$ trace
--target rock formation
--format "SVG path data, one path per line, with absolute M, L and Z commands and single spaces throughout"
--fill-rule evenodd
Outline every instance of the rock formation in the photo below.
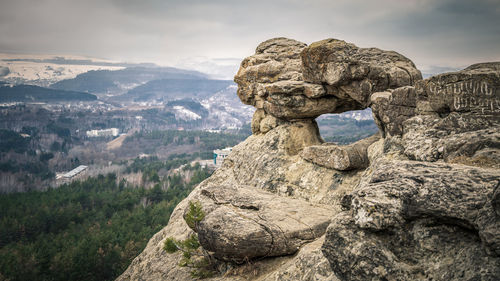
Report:
M 166 254 L 162 249 L 163 242 L 169 235 L 181 240 L 196 231 L 201 245 L 222 262 L 221 273 L 216 280 L 500 280 L 500 63 L 475 64 L 459 72 L 441 74 L 424 80 L 412 61 L 397 53 L 373 48 L 363 48 L 335 39 L 324 40 L 309 45 L 287 38 L 276 38 L 261 43 L 253 56 L 244 59 L 235 79 L 241 101 L 257 108 L 252 120 L 252 136 L 235 147 L 223 164 L 211 177 L 200 184 L 175 210 L 168 225 L 151 239 L 143 253 L 136 258 L 118 280 L 189 280 L 188 270 L 176 266 L 182 256 Z M 345 147 L 322 141 L 315 119 L 321 114 L 370 108 L 381 133 Z M 190 200 L 200 201 L 206 216 L 195 229 L 189 229 L 182 217 Z

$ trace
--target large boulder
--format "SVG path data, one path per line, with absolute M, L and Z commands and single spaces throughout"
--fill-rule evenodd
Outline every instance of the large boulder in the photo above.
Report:
M 365 168 L 369 166 L 368 151 L 368 147 L 380 138 L 378 132 L 377 134 L 349 145 L 342 146 L 330 143 L 325 143 L 321 145 L 314 145 L 304 148 L 301 154 L 302 158 L 317 165 L 342 171 Z
M 254 55 L 244 59 L 234 81 L 238 84 L 238 95 L 243 103 L 252 105 L 275 117 L 287 120 L 315 118 L 322 114 L 329 113 L 339 113 L 347 111 L 367 108 L 370 104 L 371 93 L 413 84 L 420 79 L 421 75 L 412 62 L 403 56 L 393 51 L 385 51 L 374 48 L 364 49 L 340 40 L 330 39 L 314 43 L 309 46 L 303 43 L 291 39 L 281 38 L 276 38 L 265 41 L 258 46 Z
M 257 189 L 231 186 L 220 186 L 212 185 L 201 188 L 201 196 L 197 197 L 201 203 L 206 214 L 205 218 L 200 223 L 196 230 L 201 245 L 220 259 L 241 262 L 258 257 L 281 256 L 297 252 L 301 245 L 316 240 L 324 234 L 334 212 L 330 209 L 295 199 L 277 196 L 271 193 Z
M 397 161 L 386 159 L 379 159 L 369 176 L 363 179 L 359 186 L 344 201 L 345 211 L 335 216 L 328 230 L 323 251 L 340 280 L 497 280 L 500 275 L 500 222 L 495 199 L 500 183 L 500 171 L 496 169 L 485 169 L 459 165 L 449 165 L 438 163 L 426 163 L 414 161 Z
M 364 109 L 370 105 L 370 96 L 374 93 L 405 86 L 412 85 L 423 77 L 412 61 L 397 52 L 381 50 L 377 48 L 360 48 L 350 43 L 336 39 L 327 39 L 310 44 L 301 54 L 303 66 L 303 79 L 307 82 L 317 84 L 326 84 L 327 94 L 334 96 L 344 101 L 350 101 L 354 107 L 344 110 Z

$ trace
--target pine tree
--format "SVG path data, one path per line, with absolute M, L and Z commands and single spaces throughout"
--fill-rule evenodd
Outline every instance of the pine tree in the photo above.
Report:
M 207 278 L 213 276 L 215 272 L 215 260 L 207 251 L 202 248 L 199 242 L 197 234 L 193 233 L 186 240 L 178 240 L 172 237 L 167 238 L 164 244 L 164 250 L 168 253 L 174 253 L 178 251 L 182 252 L 183 257 L 178 266 L 191 268 L 191 274 L 193 278 Z M 200 202 L 196 201 L 195 202 L 189 201 L 189 210 L 184 217 L 184 219 L 190 228 L 197 230 L 199 224 L 205 216 L 205 214 L 202 209 Z

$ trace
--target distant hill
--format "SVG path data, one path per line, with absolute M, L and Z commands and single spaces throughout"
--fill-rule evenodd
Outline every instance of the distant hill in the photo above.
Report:
M 188 98 L 197 99 L 201 100 L 210 96 L 219 91 L 223 90 L 235 82 L 228 80 L 219 80 L 203 79 L 197 78 L 199 79 L 166 79 L 154 80 L 132 89 L 125 94 L 119 97 L 120 100 L 144 101 L 157 99 L 168 100 L 172 100 Z
M 208 117 L 209 113 L 207 109 L 201 105 L 201 103 L 195 100 L 191 99 L 183 99 L 179 100 L 170 101 L 166 104 L 166 108 L 171 110 L 175 112 L 176 117 L 183 119 L 190 119 L 185 117 L 191 116 L 196 118 L 189 118 L 192 119 L 197 119 L 196 116 L 204 118 Z M 184 117 L 186 118 L 181 118 Z
M 45 88 L 37 86 L 29 85 L 19 85 L 15 86 L 0 86 L 0 102 L 22 102 L 37 101 L 41 102 L 62 101 L 90 101 L 98 99 L 96 96 L 88 93 L 61 90 Z
M 148 82 L 152 80 L 165 79 L 204 79 L 208 78 L 205 74 L 195 71 L 184 70 L 170 67 L 130 67 L 122 70 L 100 70 L 90 71 L 77 75 L 76 78 L 63 80 L 53 84 L 49 87 L 56 89 L 86 92 L 96 94 L 105 94 L 116 95 L 125 93 L 129 90 L 140 85 Z

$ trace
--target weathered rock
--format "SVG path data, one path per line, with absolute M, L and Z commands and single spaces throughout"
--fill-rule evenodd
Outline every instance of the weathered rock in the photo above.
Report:
M 367 108 L 370 104 L 370 97 L 372 93 L 409 85 L 413 85 L 415 81 L 421 79 L 421 75 L 412 62 L 398 53 L 371 48 L 363 49 L 336 39 L 330 39 L 314 43 L 307 47 L 302 43 L 294 40 L 283 38 L 276 38 L 261 43 L 257 48 L 255 55 L 247 58 L 243 61 L 234 81 L 239 84 L 238 95 L 243 103 L 252 105 L 275 117 L 288 120 L 299 119 L 311 119 L 325 113 L 339 113 L 351 110 Z M 303 72 L 306 78 L 304 83 Z
M 468 112 L 473 113 L 477 116 L 495 116 L 500 117 L 500 62 L 494 63 L 475 64 L 461 71 L 448 73 L 437 75 L 417 83 L 416 87 L 418 98 L 418 110 L 422 113 L 426 113 L 429 107 L 434 112 L 444 115 L 453 112 L 465 113 Z
M 242 101 L 257 108 L 252 121 L 252 136 L 235 147 L 223 164 L 210 178 L 200 184 L 175 210 L 167 227 L 154 237 L 119 280 L 187 280 L 188 270 L 177 266 L 181 254 L 168 255 L 161 249 L 165 238 L 171 236 L 182 239 L 192 232 L 181 218 L 190 199 L 200 201 L 207 215 L 196 230 L 203 246 L 224 261 L 260 257 L 246 265 L 236 266 L 226 263 L 228 271 L 212 280 L 337 280 L 431 280 L 500 280 L 500 132 L 499 103 L 500 63 L 475 64 L 462 71 L 440 75 L 424 80 L 411 61 L 398 53 L 371 48 L 367 50 L 333 38 L 308 45 L 291 39 L 275 38 L 260 44 L 254 55 L 244 60 L 235 78 L 239 86 L 238 95 Z M 368 139 L 345 147 L 323 144 L 314 118 L 324 113 L 337 113 L 371 106 L 383 140 Z M 320 237 L 330 218 L 330 224 L 323 241 Z M 295 256 L 278 256 L 297 252 Z M 357 169 L 348 172 L 335 169 Z
M 263 109 L 257 109 L 254 114 L 251 125 L 253 135 L 254 134 L 266 133 L 272 129 L 282 124 L 284 124 L 288 122 L 275 117 L 271 115 L 266 113 Z
M 401 87 L 394 90 L 389 90 L 385 92 L 380 92 L 374 93 L 371 97 L 371 107 L 375 122 L 379 128 L 383 136 L 389 136 L 402 135 L 403 131 L 403 122 L 412 117 L 415 116 L 416 98 L 415 88 L 411 86 L 404 86 L 406 87 Z
M 315 240 L 323 235 L 333 213 L 330 209 L 295 199 L 277 196 L 274 194 L 257 189 L 239 187 L 210 185 L 201 189 L 201 196 L 196 197 L 204 208 L 206 215 L 196 230 L 200 242 L 204 249 L 213 252 L 215 256 L 221 259 L 241 262 L 258 257 L 278 256 L 295 253 L 302 244 Z
M 251 129 L 253 134 L 255 134 L 255 135 L 260 133 L 260 124 L 266 115 L 265 111 L 262 109 L 257 109 L 254 113 L 252 118 L 251 125 Z
M 189 269 L 177 266 L 182 256 L 181 254 L 168 254 L 162 249 L 165 239 L 170 236 L 183 240 L 192 232 L 182 218 L 189 201 L 196 200 L 200 201 L 207 214 L 215 207 L 219 208 L 212 199 L 200 193 L 206 188 L 230 194 L 236 186 L 244 194 L 262 193 L 270 198 L 268 203 L 274 209 L 273 202 L 287 202 L 286 206 L 275 212 L 296 211 L 295 204 L 304 205 L 312 204 L 317 207 L 321 214 L 330 214 L 326 219 L 331 220 L 332 214 L 340 211 L 340 206 L 337 202 L 359 182 L 361 171 L 354 171 L 347 173 L 325 168 L 305 161 L 298 155 L 289 155 L 290 147 L 298 147 L 297 132 L 307 128 L 316 128 L 309 120 L 304 126 L 303 122 L 293 123 L 287 122 L 272 129 L 265 134 L 252 135 L 246 140 L 233 148 L 232 152 L 225 160 L 221 168 L 217 169 L 211 177 L 199 185 L 191 194 L 176 207 L 168 225 L 151 239 L 146 248 L 117 280 L 190 280 Z M 328 262 L 319 249 L 322 243 L 315 241 L 301 246 L 296 255 L 261 259 L 234 268 L 224 274 L 210 280 L 336 280 Z M 246 208 L 243 200 L 239 204 L 241 195 L 227 199 L 243 208 L 234 207 L 235 212 L 254 212 L 250 203 Z M 308 210 L 307 217 L 300 212 L 292 215 L 307 223 L 308 216 L 319 217 L 314 208 Z M 218 211 L 206 217 L 215 223 L 226 227 L 223 220 L 224 216 L 216 216 Z M 247 221 L 239 226 L 247 231 L 254 225 L 252 221 Z M 223 232 L 229 234 L 238 232 L 237 228 L 228 228 Z M 292 240 L 300 241 L 299 237 L 307 237 L 299 230 L 300 236 L 291 236 Z M 288 235 L 294 232 L 289 228 Z M 282 219 L 285 223 L 290 217 Z M 317 225 L 316 220 L 310 225 Z M 274 225 L 280 225 L 280 221 Z
M 404 87 L 389 91 L 373 94 L 371 98 L 374 118 L 382 133 L 393 139 L 387 139 L 387 143 L 399 146 L 410 159 L 429 161 L 435 161 L 442 159 L 448 162 L 469 164 L 486 167 L 500 167 L 500 159 L 498 151 L 500 147 L 500 70 L 500 63 L 485 63 L 471 66 L 461 71 L 442 74 L 424 80 L 418 81 L 415 87 Z
M 325 143 L 321 145 L 311 146 L 306 147 L 300 154 L 302 158 L 317 165 L 324 167 L 343 171 L 348 170 L 364 168 L 368 167 L 369 162 L 367 149 L 371 144 L 380 139 L 379 133 L 372 136 L 349 145 L 342 146 L 330 143 Z
M 385 159 L 378 162 L 369 176 L 365 178 L 349 197 L 350 210 L 336 216 L 329 228 L 323 250 L 334 270 L 342 280 L 413 280 L 417 279 L 432 280 L 469 280 L 474 277 L 480 280 L 496 280 L 500 275 L 500 220 L 494 208 L 494 194 L 500 184 L 500 171 L 495 169 L 484 169 L 458 165 L 448 165 L 440 163 L 425 163 L 413 161 L 396 161 Z M 485 254 L 485 250 L 491 254 Z
M 324 253 L 337 276 L 341 280 L 457 280 L 486 280 L 491 281 L 498 280 L 500 264 L 497 258 L 493 258 L 485 254 L 477 235 L 456 225 L 442 224 L 438 221 L 421 219 L 408 223 L 403 230 L 394 231 L 390 230 L 375 232 L 356 228 L 352 216 L 342 213 L 335 217 L 328 229 L 323 249 Z
M 321 246 L 324 242 L 324 236 L 322 238 L 304 246 L 297 254 L 294 259 L 282 265 L 277 271 L 261 279 L 264 280 L 274 280 L 279 281 L 283 280 L 306 281 L 339 281 L 331 269 L 327 259 L 324 256 L 320 249 Z
M 326 39 L 312 44 L 304 49 L 301 55 L 303 66 L 303 75 L 304 81 L 316 84 L 328 84 L 327 93 L 343 100 L 352 99 L 358 106 L 347 110 L 364 109 L 370 105 L 370 96 L 374 93 L 411 85 L 422 78 L 421 73 L 409 59 L 393 51 L 385 51 L 375 48 L 359 48 L 353 44 L 338 39 Z
M 296 92 L 300 92 L 303 88 L 302 76 L 300 68 L 301 64 L 299 55 L 306 44 L 291 39 L 283 38 L 273 38 L 262 43 L 257 47 L 255 55 L 247 58 L 242 61 L 241 66 L 234 80 L 239 85 L 237 94 L 243 103 L 255 106 L 257 108 L 264 108 L 264 103 L 267 102 L 267 97 L 270 93 L 266 92 L 266 87 L 273 91 L 273 94 L 283 93 L 288 94 Z M 288 81 L 285 84 L 275 83 L 280 81 Z
M 427 161 L 435 161 L 442 159 L 448 162 L 452 162 L 478 165 L 484 167 L 500 167 L 500 158 L 498 153 L 500 148 L 500 126 L 494 118 L 482 118 L 469 114 L 461 114 L 454 112 L 443 118 L 431 115 L 418 115 L 404 122 L 404 133 L 402 137 L 402 144 L 404 153 L 411 159 Z

